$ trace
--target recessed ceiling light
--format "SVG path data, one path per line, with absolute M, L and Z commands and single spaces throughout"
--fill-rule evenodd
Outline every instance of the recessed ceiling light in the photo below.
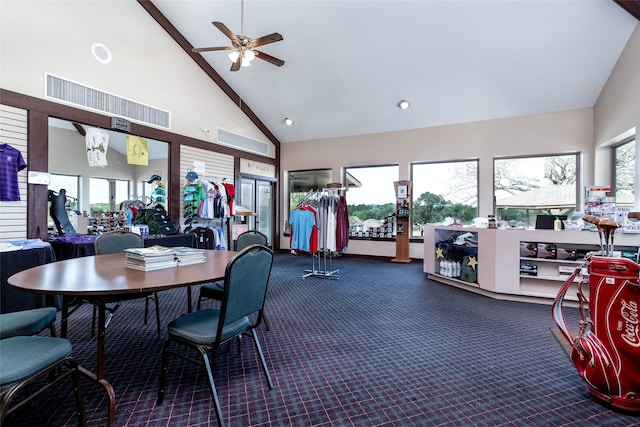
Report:
M 95 59 L 104 64 L 108 64 L 112 61 L 112 56 L 110 51 L 104 44 L 95 42 L 91 46 L 91 51 Z
M 288 117 L 284 119 L 284 121 L 285 125 L 290 126 L 292 126 L 294 124 L 294 120 L 290 118 L 289 119 Z
M 410 107 L 410 103 L 408 101 L 404 100 L 403 100 L 398 103 L 398 107 L 404 110 L 409 108 Z

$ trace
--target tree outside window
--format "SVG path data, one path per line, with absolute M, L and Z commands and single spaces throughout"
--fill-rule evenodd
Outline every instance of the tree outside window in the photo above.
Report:
M 562 215 L 572 213 L 576 208 L 578 189 L 577 173 L 578 161 L 578 155 L 576 153 L 565 155 L 554 155 L 535 157 L 494 159 L 494 196 L 497 218 L 514 227 L 533 227 L 538 214 Z
M 413 206 L 412 213 L 413 222 L 412 233 L 414 237 L 422 236 L 424 226 L 429 223 L 441 223 L 447 218 L 458 219 L 464 224 L 470 223 L 477 215 L 478 189 L 478 161 L 473 159 L 468 161 L 460 161 L 412 164 L 412 173 L 413 192 L 412 197 Z
M 396 198 L 394 182 L 398 180 L 399 170 L 399 165 L 385 165 L 383 166 L 353 167 L 345 169 L 345 180 L 347 189 L 346 198 L 351 232 L 358 231 L 364 231 L 381 226 L 387 217 L 394 213 Z
M 614 192 L 617 206 L 625 206 L 634 207 L 635 192 L 636 162 L 635 156 L 636 150 L 636 141 L 634 137 L 613 148 L 614 154 Z

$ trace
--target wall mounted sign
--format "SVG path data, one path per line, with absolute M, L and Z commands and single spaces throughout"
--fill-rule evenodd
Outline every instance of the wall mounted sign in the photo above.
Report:
M 264 163 L 246 159 L 240 159 L 240 173 L 242 174 L 257 175 L 266 177 L 275 178 L 276 174 L 276 166 Z

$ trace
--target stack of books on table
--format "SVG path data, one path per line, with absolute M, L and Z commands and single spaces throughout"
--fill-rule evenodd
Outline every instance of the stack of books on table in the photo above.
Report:
M 146 248 L 131 248 L 125 249 L 125 267 L 139 270 L 148 271 L 173 267 L 177 267 L 174 248 L 170 248 L 162 246 L 156 245 Z
M 205 249 L 200 249 L 187 247 L 181 246 L 183 247 L 174 247 L 175 255 L 177 262 L 178 266 L 182 266 L 206 262 Z

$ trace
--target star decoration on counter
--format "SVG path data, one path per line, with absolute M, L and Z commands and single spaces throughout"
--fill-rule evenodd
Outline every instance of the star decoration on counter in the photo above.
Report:
M 436 250 L 436 257 L 437 259 L 444 258 L 443 249 L 438 247 Z
M 475 270 L 476 270 L 476 266 L 478 263 L 475 257 L 476 256 L 469 256 L 469 260 L 468 265 Z

